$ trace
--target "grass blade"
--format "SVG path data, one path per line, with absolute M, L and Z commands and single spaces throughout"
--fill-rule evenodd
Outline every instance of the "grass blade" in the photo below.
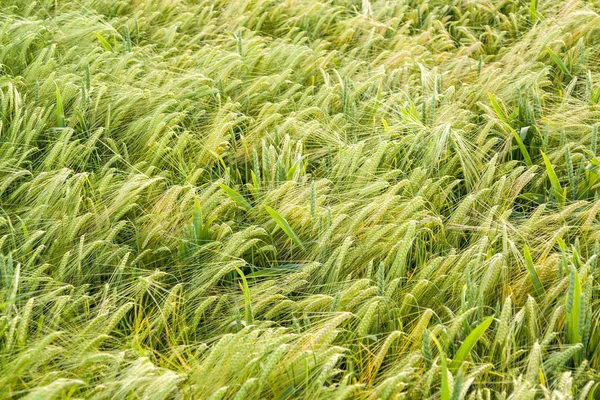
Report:
M 550 161 L 543 151 L 541 153 L 545 164 L 549 179 L 554 190 L 555 196 L 556 201 L 560 204 L 564 204 L 566 200 L 565 192 L 561 186 L 557 175 Z
M 440 400 L 451 400 L 451 392 L 450 385 L 448 377 L 448 372 L 449 374 L 447 363 L 447 359 L 442 347 L 438 341 L 435 336 L 431 336 L 431 338 L 434 342 L 440 353 L 441 367 L 441 385 Z
M 242 280 L 242 284 L 240 286 L 244 294 L 245 310 L 245 319 L 247 326 L 253 322 L 253 315 L 251 303 L 250 292 L 247 280 L 245 275 L 242 270 L 237 267 L 236 266 L 236 270 Z
M 508 128 L 516 141 L 521 152 L 527 165 L 530 166 L 533 164 L 531 158 L 527 149 L 520 135 L 510 125 L 510 121 L 509 116 L 503 105 L 495 98 L 493 94 L 487 93 L 494 111 L 498 117 Z M 521 129 L 526 131 L 530 127 L 525 127 Z
M 56 125 L 61 128 L 65 127 L 64 112 L 64 108 L 61 94 L 59 89 L 57 85 L 56 88 Z
M 288 223 L 285 218 L 284 218 L 275 210 L 270 207 L 265 205 L 265 208 L 278 225 L 298 247 L 305 251 L 306 249 L 304 245 Z
M 441 372 L 442 376 L 441 381 L 441 400 L 450 400 L 451 396 L 450 386 L 448 376 L 448 371 L 447 362 L 445 354 L 442 351 L 440 355 L 441 361 Z
M 516 141 L 521 152 L 527 165 L 530 166 L 533 164 L 531 158 L 527 149 L 521 137 L 521 135 L 516 132 L 512 127 L 509 127 L 513 136 Z M 523 129 L 521 130 L 529 128 L 527 126 L 526 128 L 521 128 Z
M 537 296 L 540 296 L 545 292 L 541 282 L 536 270 L 535 270 L 529 248 L 528 246 L 524 246 L 524 257 L 527 270 L 530 278 L 533 284 L 536 291 Z
M 252 207 L 250 203 L 238 192 L 225 184 L 219 183 L 219 187 L 233 200 L 238 204 L 248 211 L 252 209 Z
M 455 372 L 462 364 L 472 349 L 482 336 L 495 318 L 491 316 L 485 320 L 478 325 L 467 337 L 462 344 L 454 356 L 450 365 L 449 368 L 451 372 Z
M 109 42 L 99 33 L 95 32 L 94 34 L 104 49 L 109 52 L 113 52 L 113 49 Z
M 538 13 L 537 9 L 538 5 L 538 0 L 531 0 L 530 3 L 529 10 L 531 23 L 534 24 L 537 22 L 538 18 Z
M 551 49 L 548 46 L 547 51 L 550 56 L 555 63 L 563 73 L 570 77 L 572 76 L 571 72 L 563 62 L 561 58 Z
M 487 93 L 490 100 L 493 109 L 497 115 L 503 122 L 508 123 L 509 119 L 507 113 L 504 108 L 496 98 L 491 93 Z

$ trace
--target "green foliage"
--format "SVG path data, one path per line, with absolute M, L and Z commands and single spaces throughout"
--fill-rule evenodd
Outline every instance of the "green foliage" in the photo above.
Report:
M 542 152 L 541 152 L 550 182 L 554 191 L 554 196 L 556 201 L 563 205 L 566 200 L 566 191 L 562 188 L 557 175 L 552 164 L 546 155 Z
M 494 320 L 494 316 L 489 317 L 483 321 L 474 329 L 471 332 L 466 338 L 458 350 L 455 354 L 449 367 L 450 371 L 455 372 L 462 364 L 469 354 L 471 350 L 480 339 L 485 332 Z
M 295 244 L 303 250 L 307 250 L 306 249 L 302 242 L 294 231 L 289 224 L 286 219 L 281 216 L 278 212 L 270 207 L 265 205 L 265 208 L 277 224 Z
M 253 321 L 252 307 L 251 302 L 250 291 L 246 277 L 240 268 L 236 268 L 237 273 L 241 276 L 242 282 L 241 288 L 244 294 L 245 310 L 245 321 L 247 325 L 252 323 Z
M 56 90 L 56 126 L 61 128 L 65 127 L 64 112 L 64 108 L 62 99 L 60 91 L 57 85 Z
M 103 37 L 100 33 L 94 32 L 94 34 L 100 43 L 101 45 L 106 51 L 111 52 L 113 51 L 113 49 L 109 42 Z
M 570 77 L 572 76 L 571 72 L 567 67 L 562 60 L 552 49 L 548 48 L 546 49 L 552 60 L 566 76 Z
M 528 246 L 524 246 L 524 254 L 525 264 L 531 281 L 535 289 L 537 295 L 540 296 L 544 294 L 544 289 L 538 274 L 534 266 L 531 254 Z
M 238 192 L 228 186 L 224 184 L 219 184 L 219 187 L 233 200 L 245 209 L 249 211 L 252 207 L 250 203 L 244 199 L 244 197 Z

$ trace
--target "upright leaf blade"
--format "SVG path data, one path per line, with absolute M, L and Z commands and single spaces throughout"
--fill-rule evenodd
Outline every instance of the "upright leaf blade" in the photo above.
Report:
M 530 3 L 529 10 L 531 23 L 534 24 L 537 22 L 538 18 L 538 13 L 537 9 L 538 5 L 538 0 L 531 0 Z
M 544 289 L 536 270 L 535 270 L 529 248 L 528 246 L 524 246 L 524 257 L 527 270 L 530 278 L 538 296 L 540 296 L 544 293 Z
M 450 400 L 451 396 L 451 391 L 448 376 L 448 371 L 447 362 L 445 354 L 442 351 L 440 355 L 441 361 L 441 375 L 442 373 L 441 382 L 441 400 Z
M 510 131 L 516 141 L 519 148 L 522 154 L 527 165 L 530 166 L 532 165 L 532 161 L 528 151 L 519 133 L 516 132 L 515 129 L 510 126 L 510 121 L 509 116 L 503 105 L 498 101 L 492 93 L 488 93 L 489 98 L 493 109 L 496 114 L 501 121 Z M 524 129 L 526 133 L 527 128 L 529 127 L 525 127 Z
M 545 164 L 549 179 L 554 190 L 556 200 L 559 204 L 563 204 L 566 200 L 564 191 L 561 186 L 557 175 L 549 159 L 543 151 L 541 153 Z
M 567 67 L 562 60 L 553 50 L 548 47 L 547 46 L 547 51 L 550 56 L 555 63 L 563 73 L 569 77 L 573 76 L 572 75 L 571 72 Z
M 242 283 L 241 287 L 244 294 L 245 310 L 245 319 L 247 326 L 253 322 L 253 315 L 251 303 L 250 292 L 248 283 L 245 275 L 240 268 L 236 267 L 235 269 L 242 279 Z
M 59 89 L 57 85 L 56 88 L 56 123 L 57 127 L 61 127 L 59 128 L 65 127 L 64 112 L 64 108 L 61 94 Z
M 504 108 L 499 102 L 493 95 L 492 93 L 488 93 L 488 96 L 490 100 L 493 109 L 497 115 L 503 122 L 508 123 L 509 121 L 507 113 L 504 109 Z
M 104 49 L 109 52 L 113 52 L 113 49 L 109 42 L 103 37 L 100 33 L 94 32 L 95 35 L 98 40 Z
M 441 366 L 441 385 L 440 400 L 451 400 L 451 392 L 450 385 L 448 377 L 448 373 L 449 373 L 448 369 L 446 356 L 439 342 L 435 336 L 431 336 L 431 340 L 435 343 L 438 349 L 440 354 Z
M 495 317 L 491 316 L 482 322 L 474 329 L 471 332 L 464 341 L 454 356 L 451 363 L 449 367 L 450 371 L 454 372 L 460 367 L 467 357 L 471 350 L 483 335 L 494 319 Z
M 509 128 L 513 136 L 516 141 L 519 148 L 527 165 L 530 166 L 533 164 L 531 158 L 527 149 L 521 137 L 521 135 L 516 132 L 513 128 L 509 126 Z M 527 128 L 529 127 L 527 127 L 522 129 L 522 131 Z
M 306 249 L 304 245 L 288 223 L 285 218 L 284 218 L 275 210 L 270 207 L 265 205 L 265 208 L 278 225 L 298 247 L 305 251 Z

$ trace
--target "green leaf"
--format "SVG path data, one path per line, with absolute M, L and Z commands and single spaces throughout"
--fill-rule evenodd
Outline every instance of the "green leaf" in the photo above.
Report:
M 305 251 L 306 249 L 304 245 L 288 223 L 285 218 L 284 218 L 275 210 L 270 207 L 265 205 L 265 208 L 278 225 L 288 236 L 295 244 Z
M 448 376 L 448 371 L 447 360 L 444 352 L 439 342 L 435 336 L 431 336 L 431 340 L 435 343 L 440 353 L 441 367 L 441 387 L 440 400 L 451 400 L 451 391 Z
M 592 94 L 592 103 L 594 104 L 598 104 L 600 101 L 600 88 L 599 88 L 594 92 Z
M 448 376 L 448 371 L 447 362 L 445 354 L 442 351 L 440 355 L 441 361 L 441 375 L 442 373 L 441 382 L 441 400 L 450 400 L 451 394 Z
M 252 207 L 250 203 L 238 192 L 230 187 L 224 184 L 218 183 L 219 187 L 233 200 L 238 204 L 248 211 L 252 209 Z
M 513 135 L 514 139 L 515 139 L 522 154 L 527 165 L 530 166 L 532 165 L 532 161 L 528 151 L 522 139 L 520 134 L 516 134 L 518 133 L 511 127 L 509 125 L 508 127 Z M 523 132 L 524 129 L 525 131 L 525 135 L 529 127 L 525 127 L 521 129 L 521 135 Z
M 113 52 L 113 49 L 109 42 L 103 37 L 100 33 L 94 32 L 95 35 L 98 40 L 104 49 L 109 52 Z
M 548 47 L 547 46 L 547 51 L 550 56 L 555 63 L 563 73 L 570 77 L 572 76 L 570 71 L 563 62 L 561 58 L 552 50 Z
M 64 108 L 61 94 L 59 89 L 57 85 L 56 88 L 56 123 L 57 127 L 65 127 L 64 112 Z
M 194 218 L 192 223 L 192 227 L 194 234 L 194 238 L 197 244 L 202 244 L 210 241 L 211 236 L 210 233 L 210 227 L 214 219 L 215 218 L 211 218 L 205 221 L 202 213 L 201 206 L 199 201 L 196 197 L 194 200 Z
M 450 371 L 454 372 L 460 367 L 467 357 L 471 350 L 483 335 L 494 319 L 495 317 L 491 316 L 482 322 L 474 329 L 471 332 L 464 341 L 454 356 L 451 363 L 449 367 Z
M 390 131 L 390 128 L 386 120 L 382 116 L 381 121 L 384 128 L 384 130 L 386 133 Z
M 561 186 L 557 175 L 550 161 L 546 155 L 543 151 L 541 151 L 550 181 L 555 193 L 556 201 L 560 204 L 564 204 L 566 200 L 566 196 L 564 191 Z
M 507 113 L 504 109 L 504 108 L 493 95 L 494 94 L 488 93 L 488 96 L 492 105 L 492 107 L 497 115 L 503 122 L 508 123 L 509 121 L 507 114 Z
M 538 5 L 538 0 L 531 0 L 530 3 L 529 9 L 530 17 L 532 24 L 535 24 L 537 22 L 538 18 L 538 13 L 537 9 Z
M 242 270 L 235 266 L 236 271 L 240 276 L 242 280 L 242 284 L 241 287 L 244 294 L 245 310 L 245 319 L 247 326 L 253 322 L 253 316 L 250 296 L 250 292 L 246 277 Z
M 532 258 L 530 252 L 529 247 L 525 245 L 524 250 L 524 257 L 526 266 L 531 280 L 535 288 L 537 296 L 541 296 L 544 292 L 544 289 L 542 285 L 539 277 L 534 267 Z
M 306 157 L 304 156 L 300 158 L 290 167 L 290 168 L 287 173 L 286 178 L 288 180 L 292 180 L 297 170 L 302 164 L 304 160 Z
M 506 126 L 510 131 L 516 141 L 521 152 L 527 165 L 530 166 L 532 165 L 532 161 L 528 151 L 520 135 L 510 126 L 509 122 L 509 116 L 503 105 L 490 93 L 487 94 L 489 98 L 493 109 L 498 117 Z M 521 129 L 521 134 L 526 134 L 529 127 L 525 127 Z

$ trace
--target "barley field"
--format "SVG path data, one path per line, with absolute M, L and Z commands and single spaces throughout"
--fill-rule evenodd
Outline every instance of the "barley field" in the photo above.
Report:
M 430 399 L 451 400 L 600 399 L 600 135 L 600 3 L 581 0 L 0 0 L 0 399 Z

